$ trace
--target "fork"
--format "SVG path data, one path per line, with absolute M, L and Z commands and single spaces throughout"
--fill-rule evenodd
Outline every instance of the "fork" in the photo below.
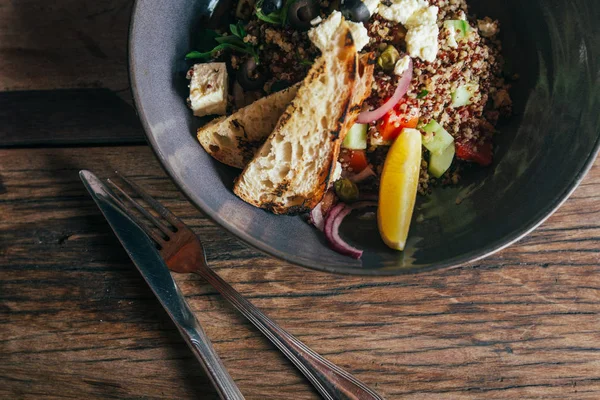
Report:
M 126 201 L 118 201 L 119 205 L 123 210 L 154 242 L 170 270 L 177 273 L 194 273 L 202 277 L 263 333 L 308 379 L 324 399 L 333 400 L 341 399 L 364 400 L 384 399 L 352 375 L 318 354 L 282 328 L 240 294 L 208 266 L 202 243 L 192 230 L 160 203 L 148 194 L 135 183 L 115 171 L 120 179 L 128 185 L 131 190 L 145 201 L 160 217 L 155 216 L 111 179 L 106 180 Z M 160 233 L 153 229 L 136 214 L 134 208 L 147 219 Z

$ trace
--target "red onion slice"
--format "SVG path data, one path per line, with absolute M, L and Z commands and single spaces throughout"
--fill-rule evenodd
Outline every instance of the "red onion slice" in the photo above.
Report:
M 343 220 L 352 210 L 351 208 L 343 207 L 335 216 L 331 218 L 331 222 L 327 225 L 329 229 L 325 229 L 325 234 L 332 249 L 342 254 L 347 255 L 358 260 L 362 255 L 363 251 L 351 246 L 342 239 L 339 234 L 339 228 Z
M 356 174 L 350 175 L 348 177 L 349 180 L 355 183 L 359 183 L 369 178 L 370 177 L 374 177 L 377 175 L 376 174 L 371 167 L 372 166 L 368 166 L 365 168 L 360 172 Z
M 342 239 L 339 234 L 339 228 L 345 217 L 353 211 L 353 210 L 366 207 L 376 207 L 378 203 L 367 201 L 355 203 L 349 207 L 342 203 L 335 206 L 329 213 L 325 221 L 325 226 L 324 233 L 332 249 L 337 252 L 358 259 L 362 256 L 363 251 L 352 246 Z
M 327 232 L 331 230 L 331 224 L 334 218 L 346 207 L 344 203 L 339 203 L 333 207 L 328 213 L 325 219 L 324 226 L 324 231 L 327 237 Z
M 403 73 L 399 81 L 393 96 L 385 103 L 380 107 L 371 111 L 364 111 L 358 115 L 357 122 L 365 124 L 378 120 L 391 110 L 405 95 L 409 88 L 413 74 L 413 63 L 411 58 L 408 68 Z

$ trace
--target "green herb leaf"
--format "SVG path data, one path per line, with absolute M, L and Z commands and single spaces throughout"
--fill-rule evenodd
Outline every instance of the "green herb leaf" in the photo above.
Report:
M 243 40 L 236 36 L 228 35 L 230 36 L 223 36 L 215 38 L 215 41 L 219 43 L 219 44 L 226 43 L 240 46 L 242 47 L 246 45 L 244 44 Z
M 209 54 L 210 56 L 211 52 L 204 53 L 202 52 L 196 51 L 192 51 L 188 53 L 187 53 L 185 57 L 186 60 L 195 59 L 202 59 L 206 58 L 206 55 Z
M 429 92 L 428 90 L 423 90 L 417 95 L 417 99 L 421 99 L 425 97 Z
M 282 25 L 287 25 L 288 13 L 290 7 L 296 0 L 286 0 L 281 10 L 282 18 Z
M 258 65 L 259 59 L 257 49 L 250 43 L 246 43 L 242 40 L 247 34 L 242 21 L 238 21 L 237 24 L 230 24 L 229 28 L 232 34 L 225 36 L 220 36 L 216 31 L 205 30 L 200 38 L 202 42 L 200 47 L 200 51 L 195 51 L 189 52 L 186 56 L 187 60 L 193 59 L 204 60 L 209 60 L 215 57 L 219 51 L 227 49 L 242 53 L 251 55 L 255 60 Z
M 232 34 L 238 37 L 240 37 L 240 36 L 237 25 L 233 24 L 230 24 L 229 27 Z
M 242 40 L 247 34 L 247 33 L 243 24 L 242 21 L 238 21 L 237 25 L 239 33 L 240 33 Z
M 278 25 L 283 25 L 285 16 L 283 18 L 281 14 L 282 10 L 275 11 L 267 15 L 262 12 L 262 5 L 264 0 L 258 0 L 255 5 L 255 13 L 258 19 L 271 24 Z M 285 7 L 282 8 L 285 9 Z
M 306 60 L 300 60 L 300 64 L 306 66 L 312 66 L 314 63 L 314 61 Z
M 265 22 L 267 22 L 276 25 L 282 25 L 283 23 L 281 16 L 278 13 L 274 12 L 267 15 L 264 14 L 260 8 L 256 8 L 256 14 L 257 18 Z
M 185 56 L 186 60 L 193 59 L 199 59 L 206 60 L 214 57 L 214 54 L 221 50 L 229 49 L 243 53 L 252 55 L 257 60 L 257 55 L 255 51 L 251 48 L 250 49 L 242 47 L 237 46 L 229 43 L 222 43 L 207 52 L 202 52 L 194 51 L 190 52 Z

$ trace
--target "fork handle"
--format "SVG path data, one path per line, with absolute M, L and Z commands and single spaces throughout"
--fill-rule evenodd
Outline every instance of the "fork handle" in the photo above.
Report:
M 321 356 L 282 328 L 240 294 L 209 267 L 202 263 L 194 272 L 204 278 L 239 311 L 248 319 L 281 351 L 288 357 L 291 361 L 309 380 L 324 399 L 333 400 L 351 399 L 356 400 L 384 400 L 378 394 L 347 372 Z

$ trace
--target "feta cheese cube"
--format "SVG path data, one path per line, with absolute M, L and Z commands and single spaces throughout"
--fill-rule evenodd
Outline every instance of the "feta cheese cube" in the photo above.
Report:
M 373 16 L 375 14 L 380 3 L 380 0 L 364 0 L 363 2 L 369 11 L 370 15 L 371 16 Z
M 190 73 L 191 77 L 189 103 L 194 115 L 199 117 L 202 116 L 215 114 L 222 115 L 226 114 L 227 101 L 228 95 L 228 83 L 227 72 L 225 63 L 204 63 L 194 65 Z
M 355 44 L 356 49 L 359 53 L 369 42 L 370 38 L 367 30 L 362 23 L 358 23 L 350 21 L 347 21 L 351 33 Z
M 309 38 L 314 45 L 324 53 L 330 46 L 333 46 L 332 39 L 334 36 L 336 31 L 340 25 L 342 20 L 342 14 L 338 11 L 334 11 L 328 18 L 315 27 L 310 29 L 308 33 Z
M 428 7 L 428 2 L 424 0 L 392 0 L 391 5 L 387 6 L 380 4 L 377 11 L 384 19 L 398 23 L 405 24 L 414 13 L 421 9 Z
M 409 29 L 414 28 L 420 25 L 435 25 L 437 22 L 438 6 L 428 6 L 430 7 L 425 7 L 418 10 L 411 15 L 405 23 L 405 27 Z
M 408 69 L 410 61 L 410 57 L 405 55 L 405 56 L 398 60 L 395 65 L 394 70 L 394 74 L 400 76 Z
M 408 52 L 413 57 L 418 57 L 426 61 L 434 61 L 437 55 L 438 49 L 437 35 L 440 33 L 437 24 L 438 7 L 429 5 L 428 0 L 393 0 L 389 7 L 381 3 L 378 7 L 377 12 L 385 19 L 403 24 L 407 29 L 406 39 Z
M 418 57 L 425 61 L 433 62 L 436 58 L 438 50 L 438 40 L 439 28 L 435 25 L 421 25 L 408 30 L 406 36 L 407 50 L 411 57 Z

